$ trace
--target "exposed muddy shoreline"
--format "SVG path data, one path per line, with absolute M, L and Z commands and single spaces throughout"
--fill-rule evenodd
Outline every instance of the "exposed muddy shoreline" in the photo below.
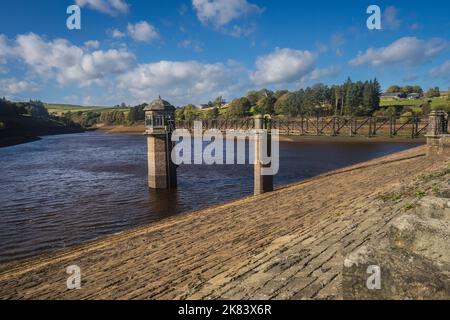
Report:
M 368 138 L 363 136 L 355 136 L 351 137 L 342 135 L 343 136 L 307 136 L 285 135 L 280 135 L 280 141 L 287 142 L 313 142 L 322 143 L 320 142 L 328 143 L 332 142 L 339 143 L 346 143 L 353 142 L 357 143 L 362 142 L 371 142 L 396 143 L 400 142 L 405 143 L 412 143 L 414 144 L 427 142 L 424 138 L 413 139 L 404 137 L 395 137 L 393 138 L 381 136 Z M 145 125 L 127 126 L 105 126 L 97 126 L 94 130 L 98 130 L 104 132 L 114 134 L 121 134 L 142 135 L 145 131 Z

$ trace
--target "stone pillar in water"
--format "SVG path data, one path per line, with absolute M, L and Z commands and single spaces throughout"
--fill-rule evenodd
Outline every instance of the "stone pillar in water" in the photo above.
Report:
M 173 189 L 177 188 L 177 178 L 176 165 L 172 162 L 171 155 L 173 147 L 172 134 L 175 128 L 175 107 L 160 98 L 155 100 L 144 109 L 146 117 L 146 131 L 148 151 L 148 184 L 150 189 Z
M 269 119 L 265 119 L 263 116 L 259 115 L 254 118 L 256 131 L 254 144 L 255 146 L 254 181 L 254 194 L 258 195 L 273 191 L 273 175 L 262 175 L 262 169 L 266 167 L 270 167 L 270 163 L 263 165 L 261 161 L 261 158 L 263 154 L 261 149 L 263 145 L 261 144 L 266 142 L 267 146 L 267 156 L 271 156 L 271 142 L 270 129 L 268 123 Z M 261 132 L 263 129 L 268 131 L 267 139 L 263 140 L 263 135 Z

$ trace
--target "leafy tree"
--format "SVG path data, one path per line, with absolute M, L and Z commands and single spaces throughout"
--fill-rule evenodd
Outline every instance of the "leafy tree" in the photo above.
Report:
M 255 111 L 256 113 L 264 115 L 269 114 L 271 115 L 274 114 L 274 107 L 276 100 L 274 97 L 264 97 L 258 101 L 256 105 Z
M 212 103 L 214 108 L 215 107 L 216 107 L 220 109 L 225 103 L 225 102 L 222 96 L 217 97 Z
M 189 104 L 185 106 L 176 110 L 176 118 L 177 120 L 186 121 L 192 121 L 200 118 L 202 114 L 200 110 L 195 106 L 191 104 Z
M 128 123 L 132 124 L 140 121 L 144 121 L 145 119 L 145 114 L 144 109 L 146 106 L 146 104 L 143 104 L 130 108 L 127 118 Z
M 251 107 L 251 103 L 249 99 L 245 97 L 242 98 L 233 100 L 230 104 L 226 113 L 227 117 L 232 118 L 236 118 L 248 116 Z
M 275 92 L 274 95 L 275 99 L 277 99 L 290 92 L 287 90 L 279 90 Z
M 220 114 L 219 112 L 219 108 L 216 106 L 210 109 L 204 114 L 204 118 L 207 120 L 213 120 L 218 118 Z
M 180 121 L 184 121 L 185 119 L 184 113 L 184 109 L 182 108 L 177 108 L 175 114 L 176 119 Z
M 273 97 L 274 95 L 273 91 L 266 89 L 262 89 L 258 91 L 249 91 L 246 96 L 246 97 L 249 101 L 251 105 L 252 106 L 256 106 L 259 100 L 260 101 L 262 98 L 267 97 Z
M 338 115 L 342 113 L 343 107 L 343 102 L 344 96 L 343 87 L 338 85 L 334 85 L 331 89 L 332 93 L 332 97 L 334 100 L 334 115 Z
M 362 82 L 359 82 L 355 83 L 347 83 L 346 99 L 345 106 L 345 114 L 348 115 L 353 115 L 357 114 L 358 110 L 362 105 L 362 95 L 364 88 L 364 86 Z
M 372 81 L 366 81 L 363 86 L 362 109 L 360 109 L 358 113 L 361 115 L 370 115 L 379 109 L 380 103 L 381 87 L 376 78 Z
M 439 87 L 437 87 L 429 89 L 427 93 L 426 94 L 427 97 L 429 98 L 433 98 L 440 97 L 440 91 Z
M 184 107 L 184 117 L 186 121 L 192 121 L 198 119 L 200 116 L 200 112 L 197 107 L 191 104 L 190 104 Z
M 387 93 L 397 93 L 401 92 L 401 87 L 397 85 L 393 85 L 391 86 L 387 89 Z
M 110 125 L 120 125 L 125 124 L 125 115 L 122 111 L 116 110 L 109 112 L 102 112 L 100 118 L 100 122 Z
M 288 115 L 289 111 L 288 113 L 287 101 L 291 93 L 285 93 L 285 94 L 279 97 L 274 105 L 275 113 L 279 115 Z
M 128 119 L 128 122 L 132 124 L 136 122 L 137 120 L 137 110 L 135 108 L 131 108 L 128 114 L 127 121 Z
M 49 114 L 43 103 L 40 101 L 36 101 L 30 100 L 29 102 L 24 104 L 25 109 L 28 114 L 35 118 L 49 118 Z
M 309 110 L 305 103 L 304 99 L 306 95 L 304 89 L 296 92 L 288 93 L 279 98 L 275 104 L 275 110 L 277 114 L 279 114 L 291 117 L 295 117 L 301 115 L 303 116 L 309 114 Z

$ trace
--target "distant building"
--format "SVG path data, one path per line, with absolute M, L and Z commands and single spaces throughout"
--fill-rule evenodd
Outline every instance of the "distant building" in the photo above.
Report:
M 417 100 L 421 98 L 421 95 L 418 93 L 412 93 L 408 94 L 407 98 L 410 100 Z
M 397 93 L 385 93 L 380 97 L 383 99 L 403 99 L 407 97 L 405 93 L 399 92 Z

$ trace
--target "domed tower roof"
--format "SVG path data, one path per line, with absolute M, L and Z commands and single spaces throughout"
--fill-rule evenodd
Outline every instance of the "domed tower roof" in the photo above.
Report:
M 176 110 L 176 108 L 167 101 L 164 100 L 159 96 L 160 97 L 149 104 L 144 108 L 144 111 L 172 111 L 172 112 Z

